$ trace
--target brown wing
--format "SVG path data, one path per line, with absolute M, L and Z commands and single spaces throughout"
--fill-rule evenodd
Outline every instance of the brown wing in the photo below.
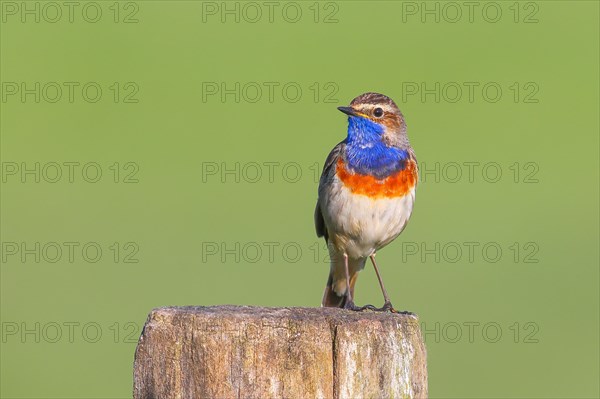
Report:
M 328 234 L 320 206 L 320 198 L 323 192 L 323 187 L 327 180 L 332 178 L 333 174 L 333 167 L 335 166 L 345 147 L 345 141 L 344 141 L 337 144 L 328 155 L 320 178 L 319 187 L 319 199 L 317 200 L 314 217 L 316 232 L 318 237 L 325 237 L 326 242 L 328 239 Z

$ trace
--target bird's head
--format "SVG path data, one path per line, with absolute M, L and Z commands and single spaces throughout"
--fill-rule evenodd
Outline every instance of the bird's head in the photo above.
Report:
M 338 110 L 348 115 L 348 139 L 350 142 L 367 143 L 378 141 L 382 141 L 389 145 L 396 146 L 402 146 L 409 143 L 406 134 L 406 126 L 403 115 L 392 99 L 382 94 L 369 92 L 356 97 L 348 107 L 338 107 Z

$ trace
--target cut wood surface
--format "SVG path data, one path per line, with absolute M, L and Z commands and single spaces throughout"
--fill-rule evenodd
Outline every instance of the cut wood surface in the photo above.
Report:
M 147 319 L 135 353 L 134 376 L 134 395 L 135 399 L 194 398 L 426 398 L 427 394 L 426 352 L 417 317 L 410 314 L 397 314 L 367 311 L 359 312 L 330 308 L 274 308 L 227 306 L 205 307 L 166 307 L 153 310 Z

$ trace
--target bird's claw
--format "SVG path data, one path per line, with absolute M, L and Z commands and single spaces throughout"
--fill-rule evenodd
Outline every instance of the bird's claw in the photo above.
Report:
M 368 309 L 377 312 L 382 312 L 399 313 L 403 313 L 405 312 L 400 312 L 395 309 L 391 303 L 392 302 L 385 302 L 383 306 L 380 308 L 376 308 L 375 306 L 371 305 L 366 305 L 358 309 L 363 310 Z
M 361 312 L 367 310 L 377 311 L 381 309 L 378 309 L 372 305 L 368 304 L 361 307 L 355 305 L 353 301 L 346 301 L 346 302 L 343 308 L 347 310 L 353 310 L 351 311 Z
M 393 306 L 390 301 L 386 301 L 383 306 L 383 307 L 378 310 L 385 312 L 398 313 L 399 313 Z
M 388 312 L 392 313 L 399 314 L 413 315 L 413 313 L 406 311 L 400 311 L 396 310 L 390 302 L 385 302 L 381 308 L 378 308 L 372 305 L 368 304 L 361 307 L 355 305 L 353 301 L 347 301 L 343 307 L 344 309 L 353 311 L 360 312 L 367 310 L 378 312 Z
M 352 300 L 346 300 L 345 305 L 344 303 L 343 309 L 355 311 L 360 311 L 361 309 L 362 308 L 357 307 Z

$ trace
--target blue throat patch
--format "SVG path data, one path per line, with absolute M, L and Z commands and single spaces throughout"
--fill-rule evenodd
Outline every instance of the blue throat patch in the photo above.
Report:
M 389 147 L 383 142 L 382 137 L 384 131 L 384 127 L 368 119 L 362 117 L 350 116 L 348 119 L 348 136 L 346 140 L 346 159 L 347 165 L 353 172 L 365 175 L 372 175 L 380 180 L 405 168 L 409 155 L 406 150 L 394 147 Z

